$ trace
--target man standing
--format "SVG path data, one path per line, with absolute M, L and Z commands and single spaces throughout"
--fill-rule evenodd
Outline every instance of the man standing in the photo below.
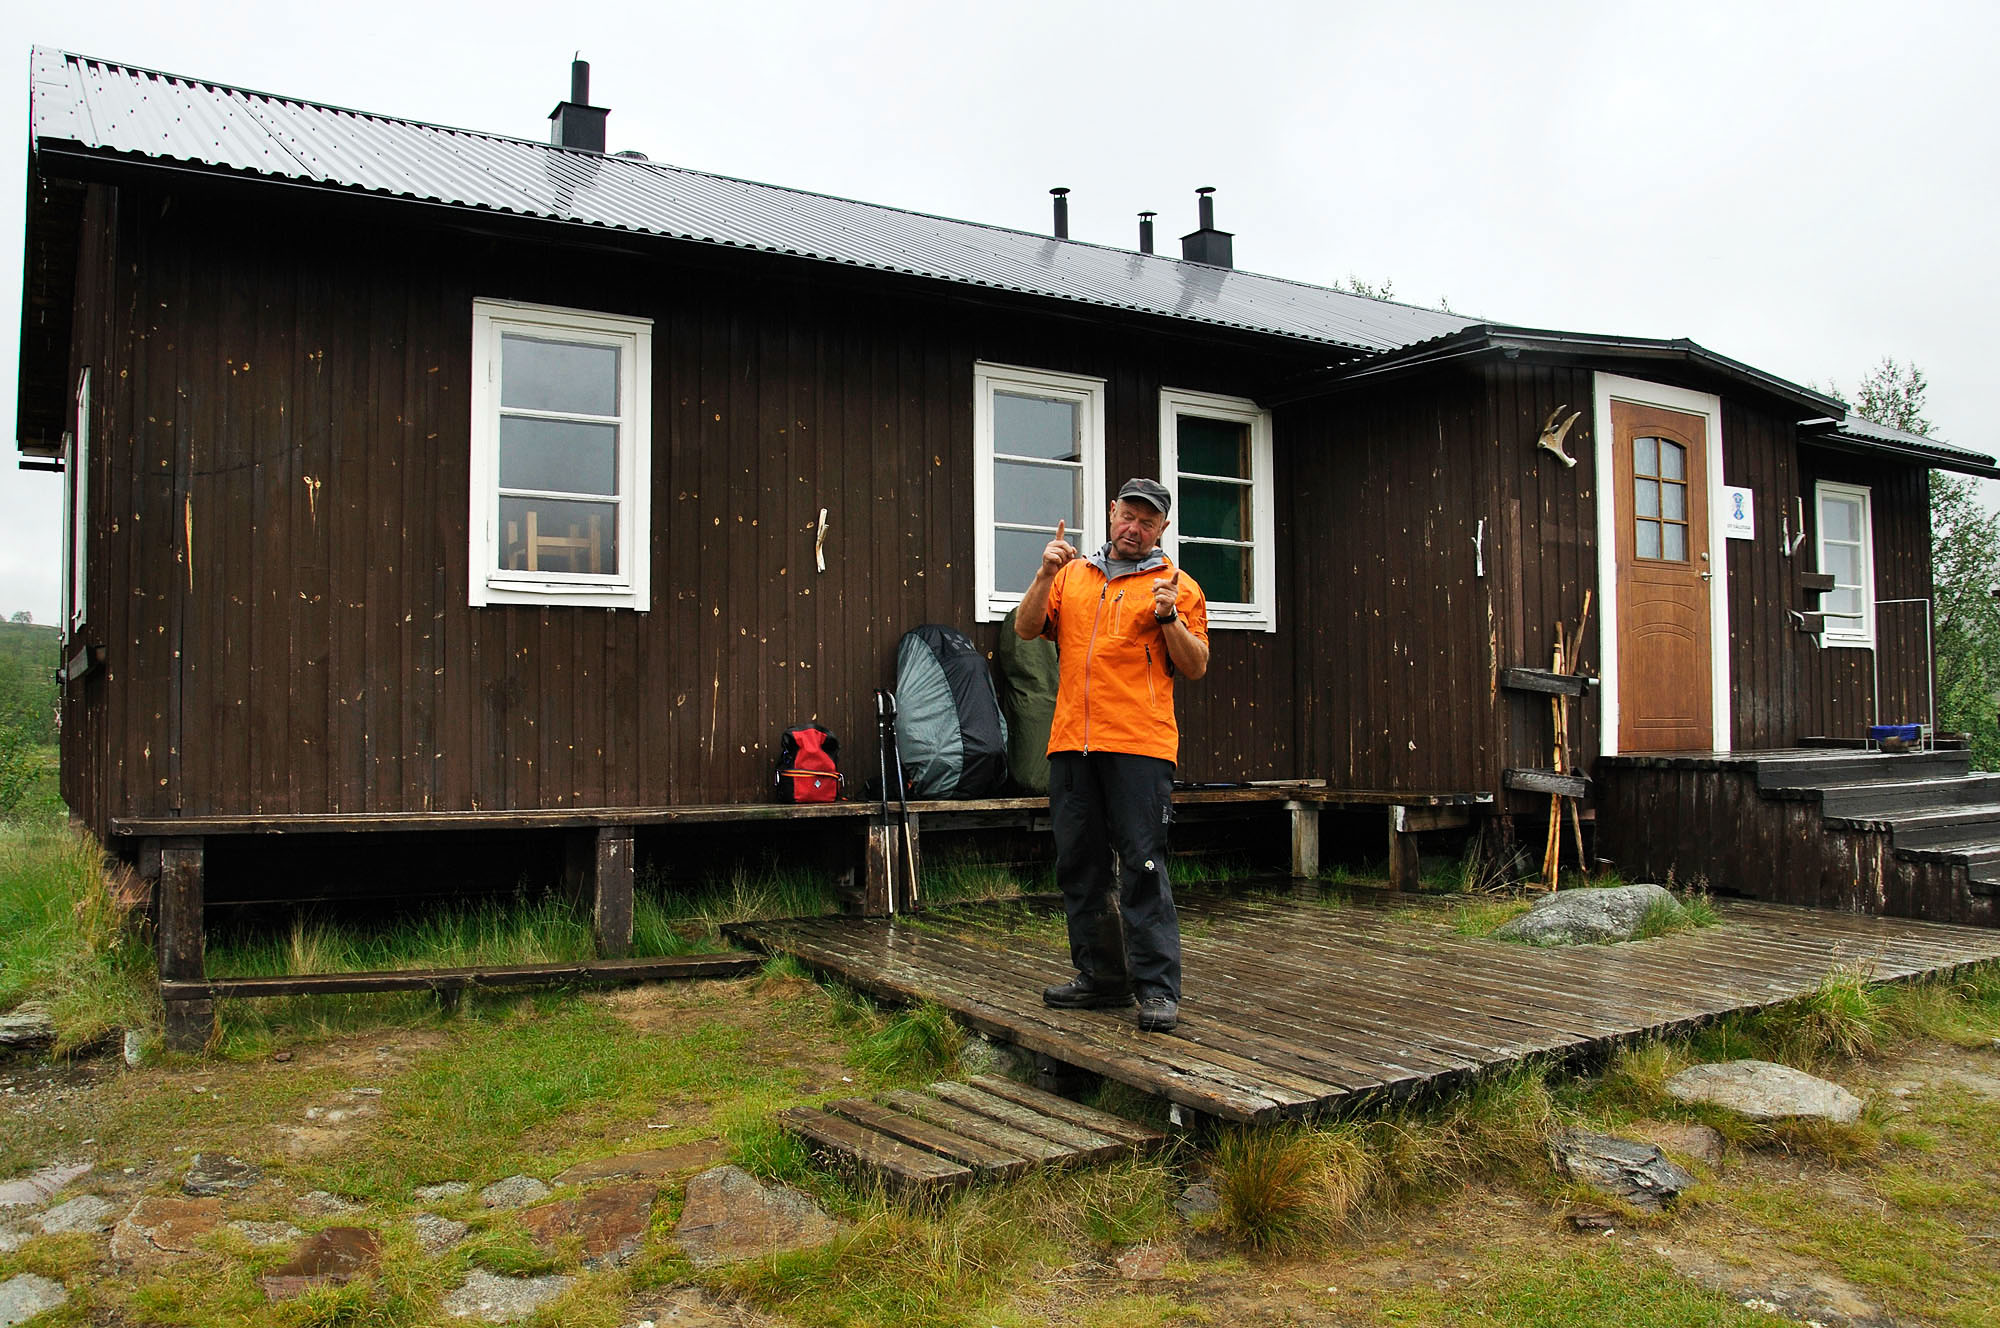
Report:
M 1172 780 L 1179 746 L 1172 692 L 1175 678 L 1201 679 L 1208 665 L 1206 601 L 1199 587 L 1164 556 L 1158 542 L 1169 524 L 1170 494 L 1155 480 L 1134 477 L 1123 485 L 1109 511 L 1109 542 L 1085 556 L 1067 542 L 1063 522 L 1045 550 L 1042 565 L 1019 605 L 1014 630 L 1025 639 L 1052 636 L 1060 651 L 1059 687 L 1050 743 L 1050 810 L 1076 980 L 1044 990 L 1044 1003 L 1056 1008 L 1119 1008 L 1137 999 L 1140 1031 L 1169 1031 L 1176 1025 L 1180 992 L 1180 940 L 1167 867 Z M 1115 909 L 1108 849 L 1117 853 L 1121 869 Z

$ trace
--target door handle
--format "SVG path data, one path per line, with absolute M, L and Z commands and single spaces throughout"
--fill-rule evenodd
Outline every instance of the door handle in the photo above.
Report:
M 1703 570 L 1698 573 L 1700 578 L 1706 583 L 1712 581 L 1713 575 L 1713 571 Z

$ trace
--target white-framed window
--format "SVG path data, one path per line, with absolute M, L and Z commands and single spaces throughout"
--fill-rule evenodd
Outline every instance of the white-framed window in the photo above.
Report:
M 1209 626 L 1276 631 L 1275 548 L 1271 415 L 1249 400 L 1167 388 L 1160 393 L 1161 478 L 1172 495 L 1172 520 L 1164 540 L 1166 551 L 1201 587 L 1208 601 Z
M 72 639 L 84 623 L 87 615 L 87 560 L 89 525 L 89 480 L 91 428 L 91 370 L 87 365 L 80 373 L 74 401 L 75 411 L 74 426 L 64 441 L 65 530 L 62 621 L 65 640 Z
M 1820 597 L 1824 624 L 1822 639 L 1823 645 L 1873 647 L 1875 636 L 1870 491 L 1867 487 L 1823 481 L 1816 485 L 1818 568 L 1834 577 L 1834 589 Z
M 1069 541 L 1085 552 L 1098 547 L 1105 535 L 1100 522 L 1107 508 L 1104 474 L 1105 379 L 981 362 L 974 365 L 975 517 L 976 525 L 975 570 L 979 621 L 999 621 L 1018 602 L 1038 571 L 1043 551 L 1062 521 Z
M 648 609 L 649 533 L 651 320 L 481 299 L 473 305 L 469 602 L 474 606 L 497 604 L 570 605 Z

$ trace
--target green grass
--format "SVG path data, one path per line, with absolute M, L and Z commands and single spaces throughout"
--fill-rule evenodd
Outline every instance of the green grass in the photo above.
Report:
M 722 943 L 721 928 L 728 923 L 826 915 L 840 911 L 841 903 L 831 877 L 825 872 L 769 866 L 757 870 L 739 864 L 725 877 L 705 880 L 690 886 L 676 885 L 651 868 L 641 872 L 635 896 L 635 947 L 668 945 L 671 937 L 681 942 L 700 941 L 712 946 Z M 679 951 L 638 949 L 637 953 L 675 953 Z
M 1768 1314 L 1739 1305 L 1726 1296 L 1694 1285 L 1651 1256 L 1614 1249 L 1555 1245 L 1539 1253 L 1510 1250 L 1504 1266 L 1487 1265 L 1471 1285 L 1456 1289 L 1421 1287 L 1391 1293 L 1377 1299 L 1376 1311 L 1389 1322 L 1434 1325 L 1494 1325 L 1543 1328 L 1553 1325 L 1618 1325 L 1622 1328 L 1747 1328 L 1774 1323 Z
M 57 1028 L 59 1052 L 88 1044 L 118 1028 L 144 1029 L 158 1024 L 156 965 L 150 946 L 137 939 L 122 908 L 107 887 L 101 856 L 93 841 L 49 820 L 0 820 L 0 1010 L 34 999 L 46 1003 Z

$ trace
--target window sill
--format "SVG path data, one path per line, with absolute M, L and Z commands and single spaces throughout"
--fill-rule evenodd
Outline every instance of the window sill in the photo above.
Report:
M 512 582 L 508 583 L 491 583 L 475 588 L 470 604 L 474 608 L 494 606 L 519 606 L 616 608 L 644 612 L 649 608 L 639 593 L 629 586 L 607 587 L 591 587 L 569 584 L 547 586 Z
M 1839 648 L 1873 650 L 1876 643 L 1871 639 L 1822 635 L 1820 642 L 1821 648 Z

